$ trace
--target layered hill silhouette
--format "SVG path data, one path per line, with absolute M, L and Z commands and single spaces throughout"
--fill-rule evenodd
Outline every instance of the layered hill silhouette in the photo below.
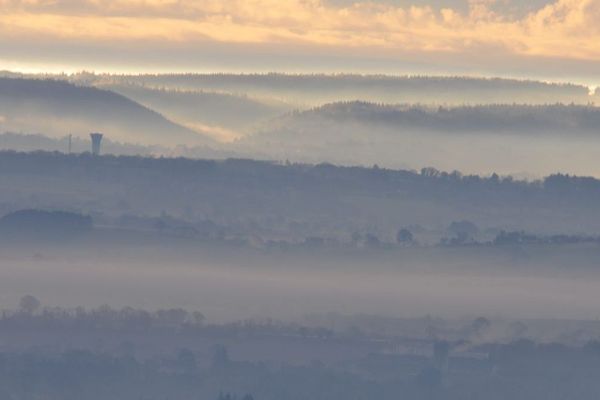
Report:
M 123 95 L 160 113 L 183 125 L 210 131 L 214 136 L 226 139 L 247 134 L 258 125 L 290 111 L 293 107 L 283 102 L 256 98 L 247 95 L 199 90 L 183 90 L 163 88 L 156 88 L 132 84 L 106 84 L 98 86 Z
M 562 134 L 579 133 L 600 134 L 600 108 L 590 105 L 568 105 L 560 104 L 540 105 L 508 104 L 444 107 L 430 107 L 418 105 L 387 105 L 355 101 L 331 103 L 302 113 L 291 114 L 279 122 L 283 125 L 289 126 L 298 123 L 320 120 L 324 122 L 345 123 L 354 123 L 383 126 L 410 128 L 425 130 L 452 132 L 504 132 L 517 134 L 558 132 Z
M 89 131 L 101 131 L 106 134 L 106 151 L 121 154 L 183 155 L 193 157 L 241 157 L 316 163 L 331 162 L 346 165 L 379 165 L 383 167 L 418 169 L 427 165 L 447 170 L 458 169 L 472 173 L 507 173 L 525 177 L 545 175 L 560 170 L 581 174 L 600 174 L 595 148 L 600 144 L 600 108 L 594 107 L 590 88 L 580 85 L 511 80 L 450 77 L 400 77 L 392 76 L 259 74 L 251 75 L 211 74 L 151 75 L 127 76 L 82 74 L 55 77 L 0 74 L 0 112 L 0 132 L 39 133 L 60 141 L 43 144 L 32 136 L 23 142 L 13 135 L 5 136 L 3 149 L 65 149 L 65 136 L 71 134 L 87 142 Z M 377 101 L 339 101 L 318 105 L 327 96 L 338 98 L 377 99 Z M 81 143 L 73 140 L 73 151 L 81 151 Z M 406 99 L 405 103 L 392 103 L 389 99 Z
M 591 101 L 598 100 L 598 93 L 594 96 L 590 94 L 590 88 L 583 85 L 525 80 L 495 78 L 415 76 L 332 74 L 273 74 L 175 74 L 116 76 L 109 76 L 110 81 L 117 83 L 127 83 L 173 89 L 215 91 L 233 93 L 242 93 L 252 96 L 277 98 L 302 106 L 317 106 L 330 102 L 360 100 L 375 102 L 396 103 L 448 104 L 450 105 L 511 103 L 532 104 L 564 103 L 586 104 Z M 76 76 L 72 78 L 86 83 L 106 79 L 105 77 L 85 75 L 79 78 Z
M 61 137 L 71 133 L 76 137 L 86 137 L 90 131 L 100 131 L 113 140 L 148 145 L 161 145 L 174 146 L 179 144 L 194 145 L 209 145 L 214 142 L 208 136 L 172 122 L 160 114 L 114 92 L 91 87 L 78 86 L 64 81 L 43 79 L 26 79 L 0 78 L 0 130 L 5 131 L 17 131 L 29 133 L 43 133 L 50 136 Z
M 593 149 L 600 143 L 600 108 L 589 105 L 494 105 L 442 107 L 411 105 L 386 105 L 356 101 L 334 103 L 303 112 L 294 112 L 276 120 L 269 128 L 238 142 L 239 146 L 272 155 L 277 158 L 313 162 L 329 161 L 345 164 L 377 164 L 394 167 L 417 168 L 428 165 L 440 166 L 446 169 L 459 168 L 463 170 L 514 173 L 528 171 L 538 174 L 550 173 L 558 168 L 569 171 L 596 171 Z

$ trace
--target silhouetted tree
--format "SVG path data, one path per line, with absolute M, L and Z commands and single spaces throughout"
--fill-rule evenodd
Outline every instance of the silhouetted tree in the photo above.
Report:
M 40 307 L 41 306 L 41 302 L 35 297 L 31 295 L 25 295 L 20 299 L 19 303 L 19 307 L 21 311 L 26 313 L 28 314 L 32 314 L 36 312 Z
M 398 244 L 408 245 L 414 243 L 414 236 L 408 229 L 404 228 L 398 231 L 396 236 L 396 240 Z

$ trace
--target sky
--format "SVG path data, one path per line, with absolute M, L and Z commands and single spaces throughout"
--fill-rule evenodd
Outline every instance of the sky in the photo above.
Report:
M 103 72 L 271 72 L 338 72 L 501 76 L 577 82 L 592 85 L 600 84 L 600 0 L 343 0 L 0 0 L 0 69 L 26 71 L 73 72 L 85 69 Z

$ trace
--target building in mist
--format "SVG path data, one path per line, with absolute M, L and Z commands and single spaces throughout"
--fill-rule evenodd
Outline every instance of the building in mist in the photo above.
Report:
M 100 154 L 101 147 L 101 143 L 103 136 L 103 134 L 99 133 L 90 133 L 90 135 L 92 142 L 92 154 L 96 156 Z

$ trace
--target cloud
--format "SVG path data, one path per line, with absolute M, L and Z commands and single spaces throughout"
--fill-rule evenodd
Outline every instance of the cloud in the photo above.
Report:
M 469 0 L 467 11 L 449 7 L 405 4 L 401 6 L 394 2 L 360 0 L 337 3 L 320 0 L 16 0 L 0 0 L 0 35 L 16 41 L 38 37 L 91 43 L 117 41 L 169 42 L 185 46 L 200 42 L 302 46 L 371 53 L 391 54 L 407 52 L 459 54 L 498 50 L 516 56 L 556 57 L 564 59 L 600 61 L 600 0 L 558 0 L 518 17 L 502 12 L 504 0 Z

